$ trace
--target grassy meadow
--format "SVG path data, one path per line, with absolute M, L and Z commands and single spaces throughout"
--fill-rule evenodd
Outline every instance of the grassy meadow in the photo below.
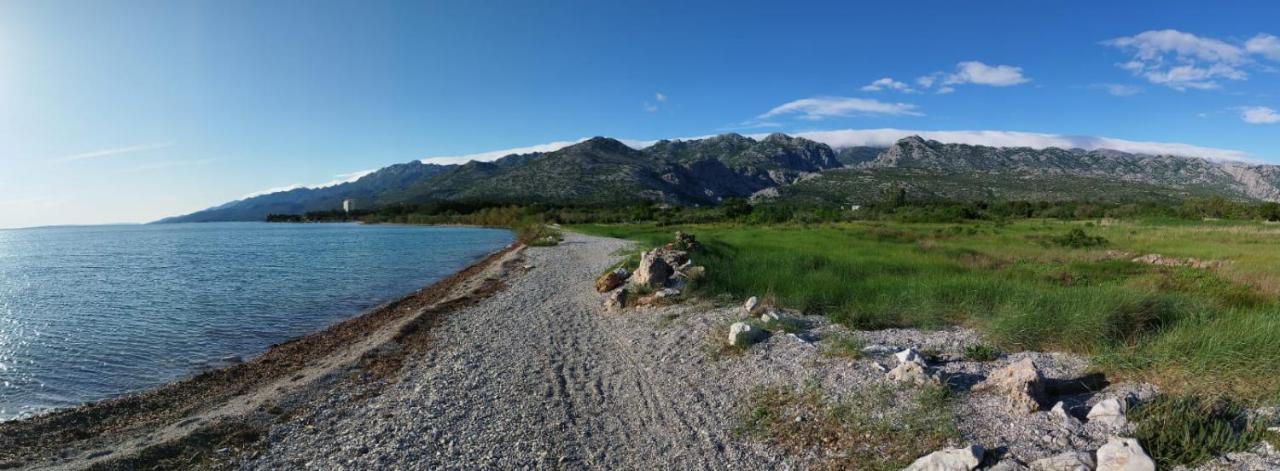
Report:
M 647 224 L 573 226 L 581 232 L 633 239 L 652 246 L 667 241 L 677 229 L 695 234 L 707 248 L 694 262 L 708 266 L 707 277 L 698 288 L 710 294 L 765 295 L 788 307 L 819 313 L 854 328 L 970 326 L 979 330 L 987 341 L 1005 350 L 1064 350 L 1090 355 L 1098 369 L 1113 377 L 1151 381 L 1169 392 L 1211 397 L 1225 395 L 1254 404 L 1280 403 L 1280 375 L 1273 373 L 1280 363 L 1280 225 L 1249 222 L 1130 220 L 1061 221 L 1032 219 L 1009 222 L 981 222 L 960 224 L 868 222 L 773 226 L 718 224 L 661 227 Z M 1200 269 L 1135 263 L 1130 258 L 1155 253 L 1170 257 L 1226 261 L 1221 267 Z

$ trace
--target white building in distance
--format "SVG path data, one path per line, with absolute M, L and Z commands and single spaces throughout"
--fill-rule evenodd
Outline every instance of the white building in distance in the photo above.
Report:
M 344 212 L 349 213 L 356 209 L 355 200 L 351 199 L 345 199 L 342 203 L 342 207 Z

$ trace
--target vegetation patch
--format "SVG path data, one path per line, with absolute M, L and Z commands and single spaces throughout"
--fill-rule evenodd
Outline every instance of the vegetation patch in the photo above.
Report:
M 984 362 L 996 360 L 1000 354 L 999 350 L 989 345 L 983 344 L 973 344 L 964 348 L 963 355 L 966 360 L 973 361 Z
M 1080 228 L 1075 228 L 1062 235 L 1047 238 L 1048 242 L 1060 247 L 1075 248 L 1089 248 L 1106 246 L 1109 242 L 1105 238 L 1100 236 L 1090 235 Z
M 856 393 L 850 397 L 838 399 L 825 397 L 816 385 L 800 389 L 784 386 L 760 387 L 748 396 L 736 430 L 739 434 L 774 445 L 796 455 L 815 454 L 823 458 L 822 466 L 835 469 L 896 470 L 904 467 L 920 456 L 947 446 L 959 438 L 947 389 L 938 385 L 912 390 L 882 386 Z
M 516 229 L 516 236 L 517 240 L 526 245 L 535 247 L 554 246 L 563 240 L 563 234 L 558 230 L 540 222 L 529 222 L 519 225 Z
M 1230 261 L 1221 269 L 1157 266 L 1104 256 L 1098 251 L 1041 242 L 1081 228 L 1079 223 L 1041 219 L 989 223 L 957 224 L 873 222 L 814 225 L 750 226 L 727 224 L 663 227 L 642 224 L 579 226 L 578 231 L 634 239 L 651 246 L 665 243 L 674 229 L 697 233 L 704 247 L 697 260 L 708 272 L 695 289 L 706 297 L 738 300 L 770 292 L 779 305 L 823 316 L 853 329 L 972 327 L 978 329 L 991 347 L 1007 353 L 1023 350 L 1063 350 L 1092 356 L 1101 371 L 1112 377 L 1151 381 L 1167 392 L 1213 396 L 1227 394 L 1254 404 L 1280 398 L 1280 376 L 1268 373 L 1280 357 L 1280 261 L 1280 229 L 1263 223 L 1191 222 L 1183 220 L 1132 220 L 1093 225 L 1085 237 L 1104 237 L 1117 252 L 1162 254 L 1169 257 Z
M 857 335 L 841 333 L 822 340 L 822 354 L 829 357 L 844 358 L 852 360 L 860 359 L 863 355 L 862 350 L 866 345 L 864 340 Z
M 1136 407 L 1128 416 L 1136 422 L 1136 436 L 1144 448 L 1161 468 L 1171 468 L 1178 465 L 1193 467 L 1222 454 L 1248 450 L 1263 437 L 1265 430 L 1250 422 L 1242 406 L 1223 400 L 1208 400 L 1190 396 L 1159 396 L 1152 400 Z

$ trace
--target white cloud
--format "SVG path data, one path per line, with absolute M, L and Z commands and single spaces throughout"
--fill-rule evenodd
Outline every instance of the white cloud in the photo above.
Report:
M 1166 86 L 1181 91 L 1189 89 L 1216 89 L 1221 87 L 1222 80 L 1246 80 L 1249 76 L 1245 69 L 1254 62 L 1250 55 L 1255 54 L 1280 61 L 1280 39 L 1267 34 L 1260 34 L 1242 44 L 1238 44 L 1171 29 L 1142 32 L 1136 35 L 1111 39 L 1101 44 L 1132 53 L 1132 59 L 1116 65 L 1121 68 L 1146 79 L 1152 83 Z
M 312 186 L 309 188 L 325 188 L 347 183 L 355 182 L 361 178 L 376 171 L 378 169 L 369 169 L 336 175 L 334 180 L 318 185 Z
M 171 141 L 162 143 L 140 144 L 125 147 L 106 149 L 92 151 L 65 156 L 54 159 L 55 162 L 70 162 L 124 154 L 152 150 L 170 147 L 174 145 Z
M 1104 90 L 1108 93 L 1114 96 L 1130 96 L 1138 94 L 1144 91 L 1142 87 L 1130 85 L 1120 84 L 1103 83 L 1101 84 L 1093 84 L 1088 88 Z
M 1275 36 L 1267 34 L 1258 34 L 1246 42 L 1246 50 L 1250 53 L 1257 54 L 1272 60 L 1280 61 L 1280 39 Z
M 655 99 L 659 102 L 666 102 L 668 98 L 667 97 L 666 95 L 660 92 L 656 92 L 655 95 Z
M 888 103 L 870 99 L 825 96 L 797 100 L 780 105 L 757 117 L 757 121 L 787 115 L 798 115 L 799 119 L 810 120 L 819 120 L 835 117 L 843 117 L 859 115 L 918 116 L 922 116 L 915 105 L 904 103 Z
M 979 61 L 965 61 L 957 64 L 954 72 L 936 72 L 916 78 L 916 83 L 922 88 L 931 88 L 938 85 L 935 94 L 948 94 L 956 91 L 955 86 L 968 84 L 998 87 L 1005 87 L 1028 83 L 1031 79 L 1023 75 L 1022 67 L 1007 65 L 989 65 Z
M 889 77 L 885 77 L 874 81 L 865 86 L 861 87 L 862 91 L 870 92 L 886 90 L 893 90 L 905 93 L 915 93 L 916 91 L 905 83 L 893 79 Z
M 1241 108 L 1241 117 L 1245 122 L 1253 124 L 1269 124 L 1280 123 L 1280 112 L 1268 107 L 1258 106 L 1250 107 Z
M 1021 68 L 1007 65 L 990 66 L 978 61 L 966 61 L 958 64 L 956 73 L 947 75 L 943 82 L 944 85 L 969 84 L 987 85 L 997 87 L 1003 87 L 1021 84 L 1031 80 L 1023 76 Z
M 444 165 L 451 164 L 462 164 L 471 161 L 479 161 L 483 162 L 492 161 L 511 154 L 524 154 L 536 152 L 551 152 L 586 140 L 586 137 L 571 141 L 557 141 L 543 144 L 485 152 L 470 154 L 427 157 L 419 160 L 423 163 Z
M 1189 144 L 1135 141 L 1105 137 L 1073 136 L 1055 134 L 1008 131 L 975 130 L 939 131 L 889 129 L 848 129 L 841 130 L 802 132 L 793 135 L 825 143 L 836 148 L 856 146 L 889 146 L 901 138 L 914 135 L 943 142 L 1000 147 L 1060 148 L 1103 149 L 1110 149 L 1132 153 L 1197 157 L 1215 160 L 1252 162 L 1257 160 L 1244 151 L 1197 146 Z
M 284 192 L 307 187 L 297 183 L 289 185 L 263 190 L 247 194 L 241 197 L 240 200 L 271 194 Z
M 1214 63 L 1238 64 L 1245 60 L 1245 53 L 1239 47 L 1216 39 L 1197 36 L 1193 34 L 1171 29 L 1146 31 L 1133 36 L 1117 38 L 1103 42 L 1106 45 L 1135 52 L 1135 57 L 1143 61 L 1161 60 L 1170 54 L 1180 57 Z
M 656 105 L 652 104 L 648 102 L 644 102 L 642 108 L 644 111 L 649 112 L 657 112 L 660 108 Z

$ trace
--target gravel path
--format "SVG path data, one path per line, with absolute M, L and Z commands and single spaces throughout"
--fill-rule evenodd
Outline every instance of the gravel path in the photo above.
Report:
M 359 391 L 336 391 L 324 405 L 273 430 L 267 452 L 244 466 L 255 469 L 305 466 L 318 469 L 381 467 L 390 469 L 487 468 L 674 468 L 683 469 L 766 468 L 778 464 L 776 454 L 734 438 L 729 430 L 732 425 L 731 399 L 722 387 L 704 391 L 693 382 L 704 368 L 667 368 L 654 358 L 650 329 L 622 319 L 601 315 L 600 297 L 592 288 L 593 279 L 618 259 L 611 255 L 626 244 L 622 241 L 571 234 L 559 247 L 527 249 L 526 259 L 535 268 L 510 280 L 508 288 L 479 304 L 454 313 L 434 329 L 434 346 L 422 357 L 407 361 L 403 378 L 373 399 L 353 402 Z

